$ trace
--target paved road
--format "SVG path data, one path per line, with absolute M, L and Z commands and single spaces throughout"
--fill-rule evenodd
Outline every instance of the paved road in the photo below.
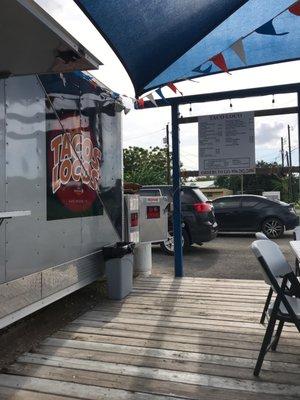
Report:
M 259 266 L 249 247 L 254 239 L 254 235 L 231 235 L 219 235 L 216 239 L 201 246 L 192 246 L 191 251 L 185 255 L 184 259 L 185 269 L 185 276 L 205 277 L 231 279 L 262 279 Z M 153 247 L 153 274 L 173 275 L 173 258 L 162 253 L 159 247 Z M 289 243 L 292 239 L 292 232 L 286 232 L 283 238 L 276 240 L 278 244 L 291 264 L 295 262 Z

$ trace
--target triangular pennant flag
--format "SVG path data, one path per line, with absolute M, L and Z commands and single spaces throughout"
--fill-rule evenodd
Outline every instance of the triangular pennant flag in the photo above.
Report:
M 129 109 L 129 110 L 135 107 L 134 106 L 136 100 L 126 95 L 122 95 L 122 101 L 125 107 L 125 109 Z M 125 113 L 126 115 L 126 112 Z
M 183 97 L 183 93 L 180 91 L 179 90 L 175 85 L 175 84 L 171 82 L 166 85 L 176 94 L 178 91 Z
M 177 89 L 175 85 L 173 85 L 175 84 L 171 82 L 166 85 L 176 94 L 177 93 Z
M 126 115 L 130 112 L 130 108 L 126 108 L 125 106 L 124 111 L 125 115 Z
M 226 63 L 225 59 L 222 53 L 219 53 L 210 59 L 212 62 L 224 72 L 230 73 L 229 72 Z
M 277 33 L 273 24 L 273 19 L 272 19 L 254 31 L 260 34 L 267 35 L 271 35 L 280 36 L 288 34 L 290 32 L 285 32 Z
M 203 74 L 208 74 L 210 73 L 212 68 L 212 64 L 210 64 L 207 68 L 203 69 L 202 68 L 203 63 L 202 65 L 201 63 L 201 65 L 197 67 L 194 70 L 193 68 L 193 72 L 195 72 Z
M 300 16 L 300 1 L 298 1 L 298 2 L 290 7 L 289 6 L 289 11 L 293 14 L 297 16 Z
M 120 111 L 124 110 L 124 106 L 118 102 L 115 102 L 115 111 L 118 112 L 122 112 Z
M 232 45 L 230 47 L 236 54 L 244 64 L 247 64 L 245 51 L 243 43 L 243 39 L 241 38 Z
M 157 104 L 152 93 L 151 93 L 146 96 L 152 104 L 153 104 L 157 107 L 159 106 Z
M 111 93 L 111 97 L 114 99 L 118 99 L 120 96 L 121 95 L 117 93 L 112 91 Z
M 156 91 L 156 92 L 159 96 L 159 97 L 165 101 L 167 104 L 168 102 L 162 92 L 161 88 L 158 88 Z
M 138 108 L 144 108 L 144 99 L 142 98 L 138 99 L 137 100 Z

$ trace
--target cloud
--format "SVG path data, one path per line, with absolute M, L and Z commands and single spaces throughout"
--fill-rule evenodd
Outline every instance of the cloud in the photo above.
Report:
M 280 139 L 283 134 L 283 130 L 285 129 L 285 125 L 281 122 L 276 122 L 274 123 L 261 123 L 256 130 L 256 145 L 260 145 L 266 147 L 274 147 L 274 145 L 280 146 Z

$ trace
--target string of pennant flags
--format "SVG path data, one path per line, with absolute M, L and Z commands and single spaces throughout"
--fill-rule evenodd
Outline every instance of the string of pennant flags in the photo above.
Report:
M 290 32 L 277 32 L 274 26 L 273 21 L 282 14 L 287 11 L 297 16 L 300 16 L 300 0 L 294 3 L 294 4 L 278 14 L 269 21 L 242 37 L 225 49 L 204 62 L 191 71 L 204 75 L 208 75 L 211 71 L 214 64 L 217 67 L 222 71 L 230 74 L 225 57 L 223 54 L 226 50 L 231 49 L 239 58 L 243 64 L 247 65 L 247 57 L 243 42 L 246 38 L 255 33 L 264 35 L 281 36 L 288 34 Z M 152 92 L 140 98 L 134 100 L 135 108 L 144 108 L 145 98 L 156 106 L 157 106 L 153 93 L 155 93 L 163 100 L 167 103 L 167 100 L 162 92 L 162 88 L 158 88 Z M 176 95 L 177 92 L 183 95 L 172 81 L 165 86 L 169 87 Z M 211 65 L 205 66 L 209 61 Z M 180 80 L 184 79 L 184 76 L 178 79 Z
M 227 50 L 231 49 L 239 58 L 244 65 L 247 65 L 247 57 L 243 42 L 248 37 L 254 33 L 264 35 L 281 36 L 286 35 L 290 32 L 277 32 L 274 25 L 273 21 L 282 14 L 287 11 L 297 16 L 300 16 L 300 0 L 297 0 L 294 4 L 278 14 L 269 21 L 239 39 L 228 47 L 199 65 L 195 68 L 192 71 L 202 75 L 208 75 L 211 71 L 214 65 L 222 71 L 230 74 L 229 68 L 228 68 L 225 57 L 223 53 Z M 155 92 L 167 105 L 168 101 L 162 92 L 162 87 L 160 87 L 139 98 L 133 98 L 126 95 L 122 95 L 116 92 L 110 92 L 111 96 L 116 100 L 118 100 L 123 104 L 123 108 L 126 114 L 132 108 L 140 109 L 144 108 L 145 100 L 150 101 L 154 106 L 158 107 L 157 103 L 154 97 Z M 91 74 L 85 74 L 81 72 L 77 72 L 93 86 L 97 87 L 98 83 L 96 79 Z M 172 81 L 163 87 L 167 87 L 175 94 L 179 93 L 182 97 L 184 95 Z M 194 82 L 199 83 L 199 82 L 182 75 L 178 80 L 182 80 L 186 78 Z M 64 84 L 65 86 L 65 82 L 63 74 L 59 74 Z M 205 65 L 211 63 L 207 66 Z

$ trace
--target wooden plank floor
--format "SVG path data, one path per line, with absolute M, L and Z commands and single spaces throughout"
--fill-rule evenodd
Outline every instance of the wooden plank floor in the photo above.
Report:
M 283 400 L 300 398 L 300 334 L 291 326 L 285 327 L 277 352 L 268 354 L 259 378 L 255 378 L 252 372 L 265 329 L 258 322 L 268 289 L 262 281 L 224 280 L 193 278 L 174 279 L 170 278 L 152 277 L 136 280 L 133 293 L 122 302 L 106 300 L 41 343 L 39 347 L 23 355 L 0 376 L 0 399 L 52 400 L 81 399 L 131 399 L 154 400 L 180 398 L 184 399 L 253 400 Z

